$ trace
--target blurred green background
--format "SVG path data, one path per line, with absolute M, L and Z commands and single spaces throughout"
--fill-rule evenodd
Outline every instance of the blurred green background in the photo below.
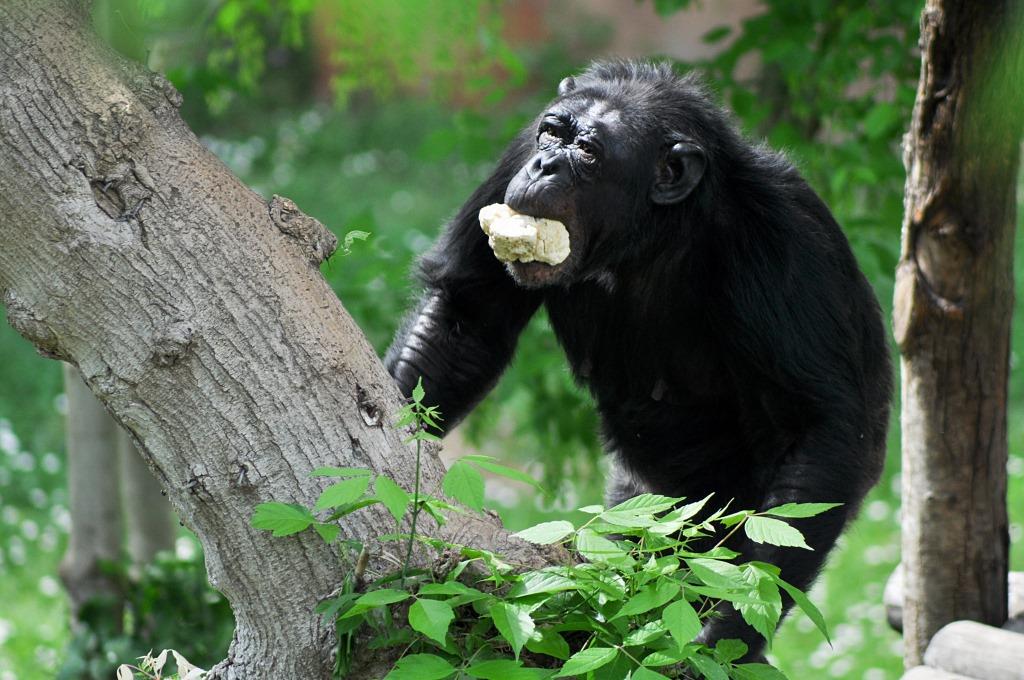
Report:
M 355 229 L 371 234 L 325 264 L 323 273 L 379 352 L 385 349 L 413 293 L 408 267 L 489 170 L 504 145 L 553 93 L 558 80 L 601 55 L 673 58 L 681 69 L 700 68 L 747 133 L 787 152 L 837 215 L 887 314 L 891 311 L 893 273 L 898 253 L 904 176 L 899 144 L 910 118 L 919 67 L 917 40 L 920 0 L 724 0 L 720 2 L 587 0 L 435 0 L 431 2 L 336 0 L 96 0 L 95 27 L 117 50 L 166 74 L 186 96 L 182 114 L 205 143 L 262 196 L 286 195 L 341 236 Z M 176 561 L 155 577 L 159 592 L 190 593 L 190 610 L 149 593 L 165 624 L 152 639 L 115 640 L 89 652 L 72 643 L 57 568 L 68 530 L 61 372 L 4 324 L 0 329 L 0 651 L 0 680 L 71 675 L 76 657 L 107 654 L 125 662 L 151 648 L 175 647 L 202 665 L 221 658 L 226 625 L 223 602 L 203 590 L 203 571 L 195 544 L 183 531 Z M 595 417 L 587 396 L 574 386 L 544 316 L 531 322 L 513 365 L 496 390 L 447 443 L 450 454 L 480 450 L 532 471 L 554 492 L 547 498 L 496 483 L 489 496 L 514 528 L 599 499 L 602 473 Z M 801 615 L 791 616 L 776 640 L 774 657 L 791 678 L 897 679 L 902 669 L 900 637 L 886 626 L 881 588 L 899 558 L 899 441 L 894 427 L 885 475 L 811 594 L 824 612 L 834 638 L 830 647 Z M 1021 314 L 1018 303 L 1013 340 L 1010 435 L 1010 498 L 1014 569 L 1024 568 L 1020 507 L 1024 507 L 1024 436 Z M 207 611 L 210 645 L 197 647 L 196 608 Z M 1024 298 L 1019 275 L 1016 299 Z

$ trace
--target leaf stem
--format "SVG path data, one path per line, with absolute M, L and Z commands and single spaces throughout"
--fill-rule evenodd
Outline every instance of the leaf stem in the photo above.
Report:
M 411 520 L 410 533 L 406 555 L 402 570 L 402 585 L 404 586 L 409 565 L 411 561 L 413 546 L 416 534 L 416 526 L 418 515 L 420 511 L 419 496 L 422 440 L 416 439 L 416 457 L 413 502 Z

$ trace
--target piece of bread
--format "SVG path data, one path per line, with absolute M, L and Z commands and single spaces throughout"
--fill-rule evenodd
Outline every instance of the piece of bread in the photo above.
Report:
M 535 261 L 553 265 L 559 264 L 567 258 L 570 252 L 569 236 L 565 226 L 559 221 L 522 215 L 504 204 L 490 204 L 479 211 L 479 221 L 484 232 L 488 237 L 488 243 L 498 259 L 504 262 L 531 262 Z

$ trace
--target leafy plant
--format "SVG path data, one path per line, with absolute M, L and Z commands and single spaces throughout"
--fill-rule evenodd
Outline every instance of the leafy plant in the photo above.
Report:
M 140 658 L 137 665 L 123 664 L 118 667 L 116 676 L 117 680 L 133 680 L 137 678 L 148 680 L 199 680 L 205 676 L 206 672 L 190 663 L 182 654 L 172 649 L 165 649 L 155 657 L 148 653 Z M 176 672 L 172 674 L 165 674 L 164 670 L 169 654 L 175 659 Z
M 410 531 L 379 537 L 407 544 L 402 568 L 358 589 L 351 572 L 337 594 L 319 605 L 318 612 L 335 623 L 339 641 L 335 675 L 344 678 L 351 664 L 353 643 L 357 636 L 373 649 L 400 649 L 388 680 L 462 677 L 523 679 L 584 676 L 602 679 L 656 680 L 683 670 L 714 680 L 776 680 L 784 674 L 764 663 L 740 663 L 748 648 L 740 640 L 721 640 L 712 649 L 693 640 L 722 603 L 729 603 L 770 643 L 782 613 L 785 592 L 828 639 L 823 616 L 801 591 L 782 579 L 778 567 L 761 562 L 740 562 L 726 543 L 741 530 L 750 541 L 810 550 L 801 533 L 784 520 L 810 517 L 833 508 L 835 504 L 789 504 L 763 511 L 705 511 L 711 496 L 687 503 L 682 499 L 645 493 L 609 509 L 595 504 L 580 509 L 591 517 L 577 526 L 567 520 L 544 522 L 515 534 L 521 539 L 538 544 L 563 544 L 584 561 L 519 572 L 499 555 L 474 546 L 456 544 L 418 534 L 415 523 L 420 512 L 428 512 L 440 525 L 451 511 L 480 511 L 484 501 L 483 471 L 533 483 L 529 477 L 484 456 L 466 456 L 452 465 L 441 484 L 447 500 L 419 493 L 421 443 L 437 438 L 427 430 L 437 426 L 438 409 L 425 406 L 421 382 L 399 416 L 398 427 L 413 427 L 409 440 L 417 443 L 416 477 L 411 495 L 388 477 L 357 468 L 321 468 L 313 474 L 343 478 L 325 489 L 312 510 L 280 502 L 257 505 L 252 525 L 284 536 L 312 528 L 326 541 L 333 542 L 339 534 L 333 520 L 374 503 L 384 504 L 400 529 L 408 514 Z M 430 571 L 409 569 L 414 542 L 459 555 L 459 563 L 439 581 Z M 318 520 L 316 512 L 331 514 Z

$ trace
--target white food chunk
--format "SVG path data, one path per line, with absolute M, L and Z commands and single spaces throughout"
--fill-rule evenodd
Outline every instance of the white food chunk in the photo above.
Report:
M 555 265 L 564 261 L 570 253 L 569 238 L 568 232 L 564 224 L 558 221 L 519 214 L 504 204 L 492 204 L 480 209 L 479 220 L 484 233 L 488 235 L 488 243 L 498 259 L 502 261 L 539 262 Z

